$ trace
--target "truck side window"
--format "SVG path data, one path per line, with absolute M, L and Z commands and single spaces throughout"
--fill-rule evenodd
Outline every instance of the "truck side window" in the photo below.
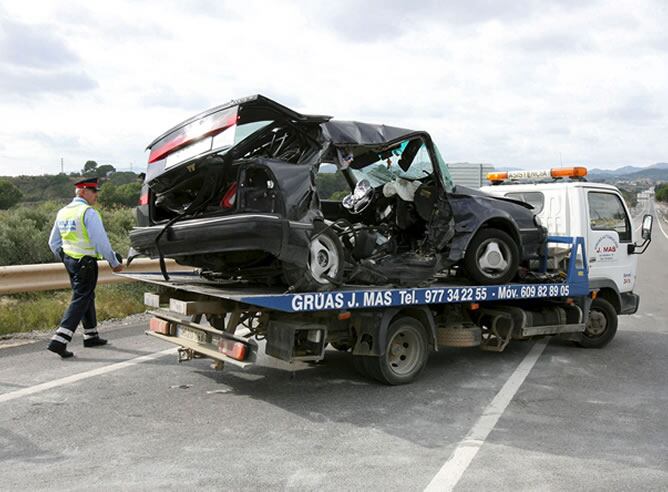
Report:
M 620 198 L 616 194 L 600 192 L 589 192 L 588 196 L 590 223 L 592 230 L 612 230 L 618 232 L 620 242 L 631 242 L 631 231 L 630 222 Z
M 529 204 L 534 207 L 533 214 L 540 214 L 543 209 L 544 205 L 544 197 L 543 193 L 539 192 L 513 192 L 505 194 L 505 196 L 513 199 L 523 201 Z

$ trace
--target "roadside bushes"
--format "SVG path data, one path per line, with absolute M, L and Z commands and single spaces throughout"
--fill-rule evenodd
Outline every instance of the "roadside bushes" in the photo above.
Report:
M 661 183 L 663 184 L 658 184 L 655 188 L 655 196 L 656 200 L 663 202 L 668 202 L 668 183 Z
M 49 263 L 57 261 L 48 247 L 48 239 L 58 210 L 68 202 L 49 201 L 36 204 L 23 204 L 15 207 L 10 210 L 0 210 L 0 266 L 42 263 Z M 129 246 L 129 231 L 134 224 L 132 209 L 128 208 L 100 208 L 100 213 L 113 248 L 125 257 Z
M 133 182 L 117 185 L 112 182 L 107 182 L 102 185 L 99 198 L 100 204 L 104 206 L 113 206 L 132 207 L 136 206 L 139 198 L 141 187 L 141 183 L 137 181 Z
M 0 209 L 7 209 L 15 205 L 22 199 L 23 195 L 19 189 L 14 185 L 10 182 L 5 180 L 0 180 Z
M 16 333 L 37 330 L 52 329 L 57 326 L 70 301 L 71 290 L 61 290 L 0 296 L 0 336 Z M 122 318 L 132 314 L 144 312 L 143 293 L 151 289 L 140 283 L 129 283 L 114 285 L 99 285 L 96 290 L 96 299 L 97 317 L 99 321 Z

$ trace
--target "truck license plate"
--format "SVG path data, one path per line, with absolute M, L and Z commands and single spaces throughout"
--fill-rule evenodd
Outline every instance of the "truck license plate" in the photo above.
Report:
M 204 332 L 186 327 L 179 326 L 177 329 L 177 336 L 199 343 L 207 343 L 207 334 Z

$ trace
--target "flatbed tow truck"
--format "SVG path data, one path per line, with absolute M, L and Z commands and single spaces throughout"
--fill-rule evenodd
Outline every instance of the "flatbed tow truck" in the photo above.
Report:
M 350 352 L 354 366 L 361 374 L 387 384 L 400 384 L 412 382 L 425 367 L 429 353 L 443 347 L 478 347 L 484 350 L 502 352 L 512 339 L 522 340 L 556 334 L 585 347 L 598 347 L 596 327 L 588 326 L 589 310 L 595 291 L 590 291 L 585 245 L 582 237 L 549 236 L 548 242 L 570 247 L 570 253 L 558 272 L 547 273 L 547 259 L 543 260 L 537 272 L 528 273 L 521 283 L 481 286 L 450 278 L 420 287 L 344 286 L 337 290 L 322 292 L 287 292 L 280 288 L 216 282 L 204 279 L 196 273 L 171 273 L 167 282 L 160 273 L 125 273 L 120 276 L 157 286 L 157 293 L 145 293 L 145 302 L 152 316 L 147 334 L 178 346 L 178 362 L 199 358 L 213 358 L 213 367 L 222 369 L 225 362 L 245 369 L 256 362 L 259 346 L 256 340 L 265 340 L 265 354 L 290 362 L 322 360 L 328 343 L 338 350 Z

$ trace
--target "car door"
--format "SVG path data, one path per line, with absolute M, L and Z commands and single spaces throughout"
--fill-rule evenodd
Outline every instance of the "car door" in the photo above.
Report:
M 587 205 L 589 220 L 587 250 L 590 266 L 590 279 L 608 279 L 613 281 L 619 292 L 631 291 L 635 283 L 635 276 L 637 260 L 636 255 L 628 254 L 628 246 L 632 241 L 632 227 L 628 212 L 620 195 L 611 190 L 599 189 L 587 189 Z

